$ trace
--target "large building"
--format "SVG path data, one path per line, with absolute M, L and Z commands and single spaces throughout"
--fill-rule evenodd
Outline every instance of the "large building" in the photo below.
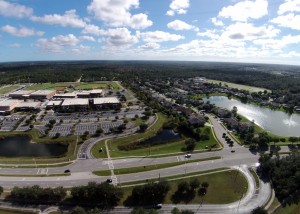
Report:
M 56 93 L 56 91 L 54 90 L 38 90 L 38 91 L 31 93 L 30 96 L 31 99 L 43 100 L 52 98 Z
M 98 110 L 109 109 L 117 109 L 121 108 L 121 104 L 117 97 L 105 97 L 103 98 L 94 98 L 93 100 L 93 104 L 92 104 L 94 109 Z
M 22 102 L 18 104 L 15 108 L 16 111 L 38 111 L 40 110 L 41 102 Z
M 66 99 L 71 98 L 75 98 L 78 96 L 74 93 L 64 93 L 62 94 L 56 94 L 52 97 L 55 99 Z
M 15 99 L 27 99 L 31 96 L 29 95 L 35 91 L 32 90 L 18 90 L 20 91 L 16 91 L 9 94 L 9 97 Z
M 88 90 L 77 92 L 77 97 L 80 98 L 93 98 L 102 97 L 103 95 L 103 90 L 101 89 L 96 89 L 92 90 Z
M 13 109 L 14 111 L 15 107 L 21 102 L 18 100 L 10 99 L 6 99 L 8 100 L 5 100 L 1 102 L 0 103 L 0 113 L 3 114 L 9 114 Z
M 65 99 L 61 105 L 61 109 L 65 111 L 85 111 L 89 109 L 89 99 L 76 98 L 74 99 Z

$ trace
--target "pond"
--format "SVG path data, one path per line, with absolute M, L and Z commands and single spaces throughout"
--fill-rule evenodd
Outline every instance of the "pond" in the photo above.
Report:
M 280 136 L 293 136 L 300 137 L 300 114 L 294 114 L 290 115 L 284 112 L 277 110 L 272 110 L 266 107 L 262 107 L 252 104 L 247 103 L 247 104 L 241 102 L 241 101 L 233 99 L 229 99 L 228 97 L 222 96 L 211 96 L 213 97 L 203 99 L 204 102 L 208 101 L 212 104 L 214 104 L 219 107 L 225 108 L 231 111 L 233 107 L 236 106 L 238 110 L 238 114 L 240 114 L 245 117 L 251 121 L 254 120 L 255 123 L 267 131 Z
M 23 136 L 19 136 L 5 137 L 4 139 L 0 139 L 0 156 L 9 157 L 42 157 L 59 156 L 65 154 L 67 151 L 67 146 L 60 144 L 56 144 L 34 143 L 30 143 L 31 140 L 29 136 L 25 135 L 21 135 Z
M 175 133 L 172 129 L 163 129 L 162 131 L 155 136 L 148 139 L 140 143 L 139 145 L 144 145 L 142 146 L 149 145 L 155 145 L 165 143 L 171 141 L 177 140 L 181 138 L 181 135 L 179 133 Z

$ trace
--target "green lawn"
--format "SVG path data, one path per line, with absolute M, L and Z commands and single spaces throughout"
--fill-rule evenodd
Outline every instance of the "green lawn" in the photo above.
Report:
M 0 94 L 5 94 L 20 87 L 20 85 L 11 85 L 7 86 L 3 86 L 1 89 L 0 87 Z
M 116 175 L 127 174 L 142 172 L 156 170 L 166 168 L 183 165 L 185 164 L 204 161 L 220 159 L 222 157 L 210 157 L 212 158 L 196 159 L 189 159 L 185 161 L 177 162 L 166 163 L 160 164 L 151 165 L 141 166 L 136 167 L 124 168 L 116 169 L 114 170 Z M 99 171 L 94 171 L 93 174 L 100 176 L 105 176 L 109 174 L 110 172 L 110 170 L 103 170 Z
M 89 90 L 94 89 L 108 89 L 109 85 L 110 86 L 115 90 L 119 90 L 120 89 L 119 85 L 114 82 L 102 82 L 86 83 L 83 82 L 79 84 L 76 88 L 77 89 Z
M 134 150 L 126 151 L 119 150 L 117 146 L 127 144 L 137 141 L 145 140 L 151 137 L 156 135 L 159 130 L 160 130 L 167 119 L 165 115 L 158 113 L 158 119 L 155 124 L 148 129 L 145 133 L 140 133 L 126 137 L 108 140 L 108 145 L 110 152 L 110 156 L 113 158 L 133 156 L 142 156 L 159 155 L 163 155 L 175 153 L 180 153 L 184 152 L 183 148 L 185 148 L 185 141 L 187 138 L 183 136 L 180 140 L 175 141 L 158 145 Z M 212 130 L 204 126 L 201 130 L 205 129 L 209 129 L 209 140 L 197 142 L 195 150 L 202 150 L 206 148 L 215 144 L 219 145 L 213 136 Z M 107 156 L 104 141 L 101 141 L 94 145 L 92 149 L 92 153 L 95 158 L 107 158 Z M 102 146 L 103 152 L 98 152 Z
M 195 176 L 193 178 L 198 178 L 200 182 L 208 182 L 209 186 L 207 190 L 207 193 L 203 199 L 203 203 L 208 204 L 225 204 L 234 202 L 239 200 L 241 196 L 247 192 L 248 185 L 245 177 L 239 172 L 235 170 L 230 170 L 223 172 L 218 172 L 211 174 Z M 177 184 L 183 180 L 190 181 L 192 178 L 184 178 L 170 181 L 171 189 L 167 195 L 166 199 L 164 204 L 172 204 L 171 197 L 177 189 Z M 133 187 L 124 187 L 125 192 L 124 197 L 124 201 L 131 193 Z M 196 193 L 196 197 L 189 204 L 200 204 L 202 200 Z
M 6 209 L 1 208 L 0 210 L 0 214 L 33 214 L 34 212 L 19 211 L 8 210 Z
M 297 204 L 287 205 L 284 207 L 282 207 L 275 211 L 275 214 L 299 214 L 300 212 L 300 203 Z
M 230 88 L 236 88 L 240 90 L 246 90 L 250 92 L 257 92 L 267 90 L 269 92 L 271 91 L 263 88 L 260 88 L 251 86 L 243 85 L 227 82 L 217 80 L 213 80 L 207 79 L 207 82 L 217 84 L 221 83 L 223 87 L 224 86 L 226 85 Z

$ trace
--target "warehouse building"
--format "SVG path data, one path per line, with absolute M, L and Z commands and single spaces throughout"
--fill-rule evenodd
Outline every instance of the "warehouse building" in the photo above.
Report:
M 74 99 L 65 99 L 61 105 L 61 110 L 70 112 L 77 111 L 87 111 L 89 108 L 89 99 L 76 98 Z
M 29 95 L 35 91 L 33 90 L 18 90 L 20 91 L 16 91 L 9 94 L 9 97 L 15 99 L 27 99 L 31 96 Z
M 22 102 L 18 104 L 15 108 L 16 111 L 40 111 L 41 102 Z
M 119 109 L 121 108 L 121 104 L 117 97 L 105 97 L 103 98 L 94 98 L 93 101 L 92 105 L 95 110 L 99 110 L 112 109 Z
M 38 90 L 38 91 L 31 93 L 30 96 L 31 99 L 43 100 L 52 98 L 56 93 L 56 91 L 54 90 Z
M 0 114 L 2 115 L 11 114 L 9 113 L 15 109 L 15 107 L 22 101 L 12 99 L 9 99 L 5 100 L 1 102 L 0 103 Z

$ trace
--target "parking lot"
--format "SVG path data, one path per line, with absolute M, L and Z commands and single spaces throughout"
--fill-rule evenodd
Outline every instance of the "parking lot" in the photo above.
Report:
M 55 125 L 51 131 L 50 130 L 49 137 L 53 137 L 57 134 L 55 133 L 59 133 L 61 137 L 62 136 L 66 136 L 71 135 L 73 125 L 56 125 L 56 127 Z
M 95 134 L 98 127 L 98 125 L 96 124 L 80 124 L 76 125 L 75 129 L 75 133 L 73 134 L 78 135 L 82 135 L 86 132 L 89 132 L 89 134 Z
M 14 130 L 17 126 L 24 118 L 24 116 L 14 115 L 10 115 L 12 116 L 1 117 L 0 120 L 1 121 L 0 126 L 1 126 L 0 131 L 10 131 Z

